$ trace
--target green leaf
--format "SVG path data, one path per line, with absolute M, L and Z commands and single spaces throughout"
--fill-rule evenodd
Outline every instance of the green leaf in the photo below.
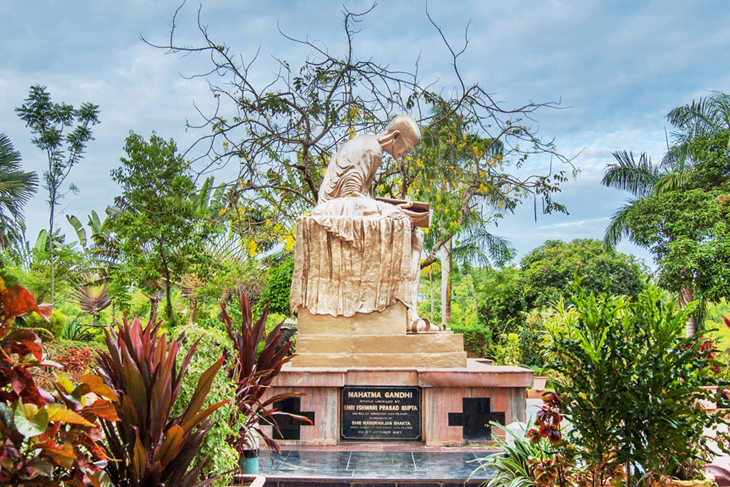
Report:
M 48 425 L 48 413 L 45 407 L 39 408 L 33 404 L 28 404 L 24 405 L 21 400 L 16 408 L 14 416 L 15 424 L 17 431 L 28 438 L 40 435 L 45 431 Z

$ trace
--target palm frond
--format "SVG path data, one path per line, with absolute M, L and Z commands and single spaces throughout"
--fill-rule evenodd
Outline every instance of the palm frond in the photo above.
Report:
M 678 129 L 678 133 L 690 138 L 705 134 L 730 128 L 730 95 L 715 90 L 710 96 L 694 100 L 689 104 L 677 107 L 669 112 L 667 119 L 672 125 Z
M 481 267 L 488 267 L 492 265 L 500 267 L 510 261 L 516 253 L 509 240 L 489 232 L 484 221 L 476 218 L 467 221 L 459 238 L 459 244 L 452 247 L 452 257 L 454 261 L 463 264 L 472 264 Z
M 20 153 L 16 151 L 8 137 L 0 132 L 0 247 L 5 248 L 16 246 L 22 241 L 23 228 L 22 224 L 24 220 L 23 213 L 24 207 L 36 191 L 38 186 L 38 178 L 35 172 L 22 172 L 21 158 Z
M 635 160 L 633 153 L 625 151 L 615 151 L 613 155 L 617 163 L 609 164 L 606 169 L 601 184 L 605 186 L 627 191 L 636 196 L 644 196 L 650 193 L 655 184 L 663 177 L 664 173 L 661 167 L 652 164 L 651 159 L 644 153 L 640 156 L 638 161 Z
M 105 281 L 103 284 L 85 284 L 77 288 L 71 293 L 74 298 L 78 300 L 79 306 L 84 313 L 91 314 L 95 316 L 101 311 L 107 308 L 112 303 L 108 293 L 108 285 Z
M 633 210 L 638 199 L 631 200 L 620 208 L 612 215 L 611 220 L 605 232 L 604 239 L 604 246 L 611 248 L 615 247 L 621 239 L 625 236 L 630 238 L 631 230 L 627 223 L 628 214 Z
M 654 190 L 657 193 L 666 193 L 672 191 L 678 191 L 687 186 L 690 174 L 689 171 L 679 171 L 675 172 L 671 172 L 664 177 L 655 185 Z

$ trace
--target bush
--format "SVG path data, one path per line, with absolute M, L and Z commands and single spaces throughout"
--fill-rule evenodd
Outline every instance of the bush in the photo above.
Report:
M 499 365 L 520 366 L 521 361 L 520 336 L 515 333 L 510 333 L 505 336 L 502 336 L 502 343 L 495 346 L 495 363 Z
M 66 323 L 66 316 L 59 312 L 54 310 L 51 315 L 48 321 L 36 314 L 32 314 L 24 316 L 23 319 L 27 328 L 40 329 L 46 330 L 51 333 L 54 339 L 58 339 L 62 336 Z
M 700 399 L 722 400 L 705 390 L 704 386 L 728 386 L 727 382 L 716 379 L 713 372 L 713 352 L 701 337 L 684 338 L 685 322 L 697 308 L 693 302 L 685 310 L 677 310 L 675 303 L 666 301 L 659 289 L 648 287 L 634 300 L 621 296 L 587 294 L 579 289 L 573 298 L 574 306 L 561 305 L 555 316 L 563 319 L 546 321 L 552 361 L 549 365 L 563 376 L 555 385 L 563 401 L 564 415 L 573 426 L 570 437 L 582 462 L 593 469 L 591 474 L 600 484 L 617 468 L 624 468 L 636 484 L 647 485 L 662 481 L 665 476 L 680 475 L 708 458 L 710 453 L 707 433 L 726 421 L 720 415 L 710 414 L 701 409 Z
M 294 267 L 294 258 L 292 257 L 283 262 L 277 267 L 273 267 L 269 270 L 266 288 L 262 292 L 254 311 L 259 314 L 266 303 L 270 303 L 269 308 L 269 313 L 277 313 L 287 316 L 291 316 L 289 303 Z
M 493 332 L 491 328 L 475 324 L 464 326 L 449 323 L 453 332 L 463 334 L 464 347 L 470 357 L 487 357 L 491 349 L 493 339 L 492 334 Z
M 196 325 L 186 325 L 172 330 L 171 335 L 176 336 L 184 333 L 185 338 L 181 344 L 181 351 L 178 356 L 178 366 L 191 345 L 199 339 L 196 351 L 187 368 L 187 374 L 183 377 L 178 398 L 173 407 L 173 415 L 179 415 L 190 401 L 197 385 L 198 377 L 209 367 L 218 360 L 223 352 L 231 350 L 231 342 L 224 330 Z M 238 417 L 238 411 L 233 401 L 222 406 L 211 415 L 212 426 L 206 435 L 193 461 L 195 465 L 209 455 L 202 471 L 206 477 L 230 470 L 238 464 L 238 452 L 226 441 L 229 437 L 237 435 L 241 425 L 230 420 Z M 228 377 L 223 367 L 215 376 L 211 390 L 203 406 L 204 408 L 235 396 L 236 384 Z M 231 474 L 218 480 L 212 485 L 221 486 L 230 486 Z

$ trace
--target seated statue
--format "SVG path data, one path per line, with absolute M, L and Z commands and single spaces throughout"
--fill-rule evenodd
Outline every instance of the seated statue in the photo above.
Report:
M 399 115 L 392 119 L 383 133 L 376 135 L 361 135 L 344 144 L 329 163 L 318 196 L 318 203 L 309 216 L 298 218 L 296 259 L 290 306 L 295 313 L 302 305 L 312 313 L 351 317 L 355 314 L 382 311 L 400 300 L 408 310 L 408 331 L 431 331 L 435 329 L 428 321 L 419 317 L 416 311 L 423 232 L 417 225 L 423 225 L 423 212 L 411 211 L 412 202 L 388 202 L 373 198 L 373 181 L 382 161 L 384 151 L 399 159 L 420 143 L 421 131 L 410 115 Z

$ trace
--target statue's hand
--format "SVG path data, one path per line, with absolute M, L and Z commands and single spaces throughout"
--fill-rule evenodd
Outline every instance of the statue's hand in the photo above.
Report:
M 413 202 L 411 201 L 407 201 L 407 202 L 399 204 L 397 206 L 402 209 L 407 209 L 412 207 L 413 206 Z

